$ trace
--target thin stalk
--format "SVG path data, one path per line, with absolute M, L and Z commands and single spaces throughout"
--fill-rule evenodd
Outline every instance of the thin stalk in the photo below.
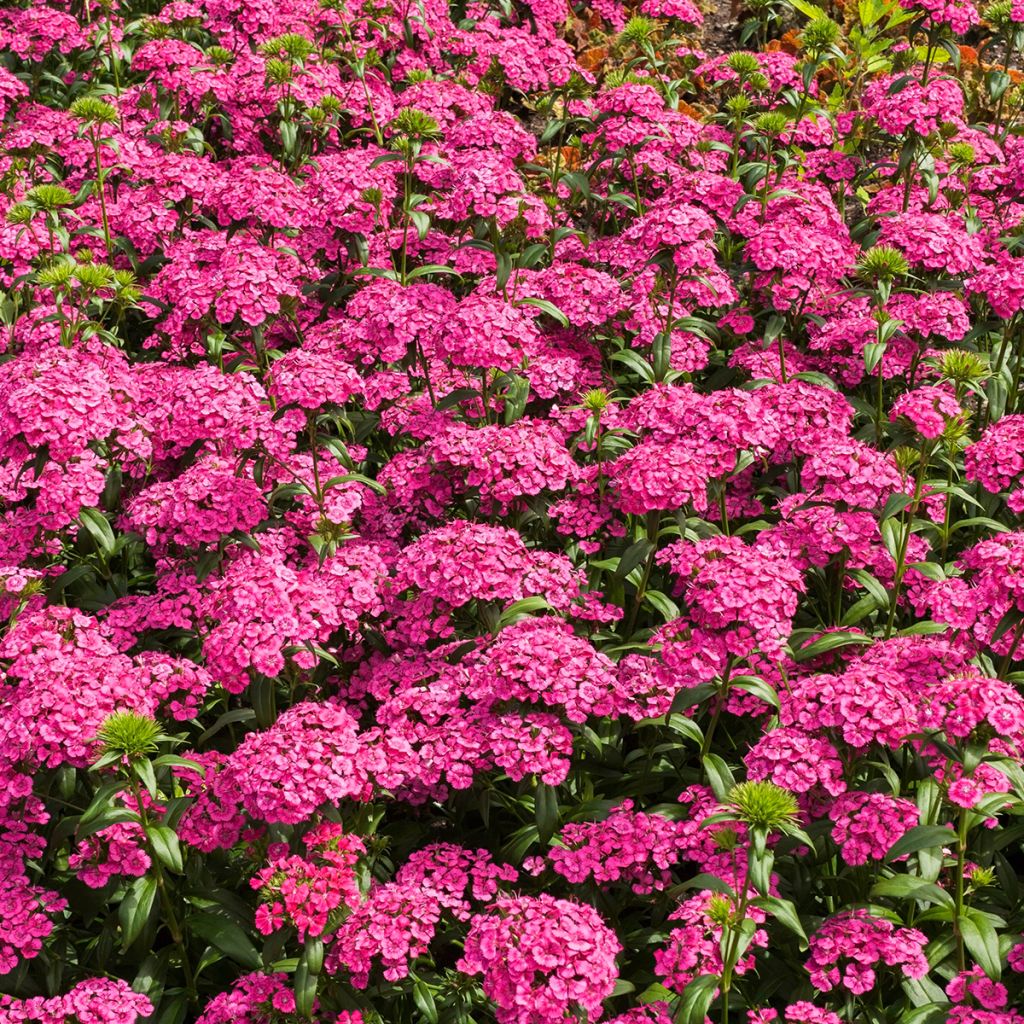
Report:
M 148 836 L 149 815 L 143 801 L 138 779 L 133 775 L 130 779 L 130 786 L 141 822 L 150 858 L 168 929 L 175 944 L 178 947 L 189 1001 L 195 1005 L 197 998 L 197 994 L 194 975 L 188 954 L 183 931 L 176 914 L 173 902 L 168 891 L 163 868 Z
M 1000 663 L 999 669 L 997 674 L 1000 678 L 1004 678 L 1007 674 L 1014 655 L 1024 634 L 1024 620 L 1023 618 L 1016 630 L 1010 646 Z
M 960 920 L 963 910 L 964 901 L 967 830 L 968 813 L 967 809 L 961 809 L 959 814 L 957 834 L 957 862 L 955 879 L 953 932 L 955 937 L 958 967 L 960 972 L 966 971 L 966 959 L 964 942 L 960 927 Z
M 925 476 L 930 460 L 930 453 L 921 450 L 912 499 L 904 512 L 904 524 L 897 555 L 894 582 L 885 635 L 885 639 L 889 639 L 894 628 L 897 609 L 906 567 L 906 556 L 913 523 L 913 518 L 920 503 Z
M 112 262 L 113 256 L 107 208 L 105 197 L 104 180 L 100 141 L 97 130 L 94 126 L 90 132 L 90 136 L 93 146 L 97 175 L 97 191 L 101 210 L 102 226 L 108 262 Z
M 657 552 L 658 531 L 660 523 L 660 516 L 658 512 L 649 512 L 646 517 L 645 530 L 647 537 L 651 544 L 651 550 L 647 558 L 641 581 L 636 593 L 626 629 L 626 637 L 633 633 L 643 599 L 652 574 Z

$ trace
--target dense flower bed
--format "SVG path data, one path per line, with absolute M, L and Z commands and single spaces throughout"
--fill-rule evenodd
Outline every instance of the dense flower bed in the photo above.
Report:
M 999 0 L 980 12 L 970 0 L 746 0 L 732 53 L 715 46 L 726 14 L 683 1 L 440 0 L 18 0 L 0 17 L 0 619 L 0 1024 L 559 1024 L 1024 1024 L 1024 381 L 1024 3 Z

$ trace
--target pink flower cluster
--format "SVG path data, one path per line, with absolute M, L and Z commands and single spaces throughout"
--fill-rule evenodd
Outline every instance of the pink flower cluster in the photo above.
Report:
M 873 916 L 865 910 L 851 910 L 829 919 L 810 939 L 808 968 L 812 984 L 821 991 L 828 992 L 840 984 L 855 995 L 868 991 L 875 985 L 877 968 L 883 965 L 897 968 L 906 978 L 922 978 L 928 973 L 928 963 L 923 951 L 928 939 L 917 929 L 896 927 L 887 919 Z
M 595 1021 L 601 1018 L 603 1000 L 610 994 L 618 975 L 616 960 L 621 944 L 592 907 L 576 902 L 543 895 L 534 897 L 499 897 L 488 910 L 472 918 L 459 968 L 469 975 L 482 975 L 483 992 L 494 1002 L 499 1024 L 539 1024 L 570 1019 L 577 1007 Z

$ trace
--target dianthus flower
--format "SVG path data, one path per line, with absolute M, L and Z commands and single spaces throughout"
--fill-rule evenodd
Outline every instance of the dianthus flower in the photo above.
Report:
M 734 654 L 745 654 L 754 646 L 770 657 L 781 653 L 790 635 L 799 597 L 805 589 L 802 573 L 785 550 L 761 544 L 749 545 L 740 538 L 713 538 L 694 542 L 677 541 L 658 554 L 658 561 L 666 564 L 679 581 L 676 592 L 685 598 L 694 624 L 704 630 L 729 633 L 735 638 L 729 642 Z
M 684 901 L 668 918 L 677 923 L 670 932 L 665 947 L 655 951 L 655 971 L 668 989 L 679 994 L 684 992 L 687 985 L 703 974 L 720 974 L 723 966 L 721 948 L 724 915 L 733 912 L 732 898 L 710 892 L 701 892 Z M 742 975 L 756 967 L 754 952 L 748 952 L 735 964 L 735 974 Z M 766 948 L 768 941 L 767 931 L 761 928 L 754 928 L 748 949 Z M 765 912 L 751 906 L 747 911 L 747 917 L 755 926 L 765 922 Z
M 267 936 L 287 923 L 295 927 L 299 940 L 304 941 L 307 936 L 319 936 L 328 931 L 331 915 L 341 906 L 353 907 L 359 902 L 360 892 L 356 871 L 357 860 L 366 850 L 360 837 L 342 833 L 339 826 L 321 825 L 303 837 L 310 854 L 306 858 L 273 848 L 269 852 L 269 863 L 252 878 L 250 885 L 259 892 L 260 903 L 255 916 L 256 929 Z
M 914 211 L 883 219 L 879 239 L 880 243 L 895 246 L 900 249 L 911 263 L 932 270 L 943 270 L 952 275 L 979 271 L 983 265 L 985 252 L 982 236 L 968 232 L 962 218 Z
M 513 602 L 529 596 L 543 596 L 556 610 L 567 611 L 581 594 L 583 579 L 565 556 L 527 549 L 519 533 L 507 528 L 457 521 L 420 535 L 400 553 L 393 579 L 393 609 L 401 630 L 396 632 L 396 639 L 406 646 L 433 634 L 444 636 L 453 632 L 448 617 L 451 610 L 473 601 Z
M 904 9 L 915 12 L 922 12 L 926 13 L 925 24 L 935 28 L 947 26 L 954 35 L 963 35 L 980 22 L 978 11 L 970 0 L 899 0 Z
M 791 727 L 782 727 L 770 731 L 753 744 L 744 759 L 750 779 L 766 779 L 797 794 L 823 792 L 840 797 L 846 790 L 842 762 L 834 746 L 824 739 Z
M 92 888 L 102 888 L 113 876 L 140 877 L 150 868 L 151 860 L 147 852 L 145 835 L 140 825 L 134 822 L 119 822 L 104 828 L 83 840 L 76 851 L 69 856 L 68 865 L 84 884 Z
M 965 739 L 981 726 L 1019 746 L 1024 745 L 1024 699 L 1015 686 L 1000 679 L 991 679 L 971 673 L 952 677 L 928 689 L 924 695 L 928 705 L 922 717 L 928 728 L 942 730 L 950 739 Z
M 187 766 L 176 772 L 182 783 L 184 791 L 192 800 L 178 823 L 177 830 L 181 840 L 207 853 L 217 849 L 231 849 L 238 841 L 247 822 L 241 808 L 242 792 L 232 772 L 225 770 L 230 763 L 228 755 L 213 751 L 203 753 L 193 752 L 188 753 L 188 759 L 200 765 L 201 772 Z
M 892 419 L 904 416 L 923 438 L 934 439 L 942 434 L 948 423 L 961 415 L 962 410 L 951 388 L 940 386 L 925 385 L 904 393 L 893 404 L 890 415 Z
M 850 865 L 864 864 L 871 860 L 881 860 L 892 846 L 910 829 L 918 824 L 919 816 L 916 806 L 907 800 L 881 793 L 847 792 L 836 800 L 829 813 L 834 823 L 832 837 L 839 847 L 843 860 Z
M 75 1021 L 87 1024 L 133 1024 L 155 1012 L 153 1006 L 145 995 L 134 992 L 125 980 L 97 977 L 80 982 L 64 995 L 47 998 L 38 996 L 27 999 L 18 999 L 8 995 L 0 995 L 0 1020 L 14 1024 L 63 1024 L 67 1021 Z
M 442 322 L 432 340 L 432 346 L 440 356 L 451 360 L 455 365 L 473 368 L 511 370 L 519 365 L 538 340 L 537 329 L 525 308 L 516 307 L 499 297 L 475 294 L 464 299 Z
M 618 495 L 618 503 L 622 511 L 640 515 L 659 510 L 678 510 L 691 506 L 698 512 L 705 512 L 709 506 L 707 491 L 709 482 L 725 475 L 735 467 L 736 457 L 732 450 L 724 450 L 722 445 L 704 448 L 689 441 L 668 441 L 644 440 L 621 456 L 609 469 Z
M 804 464 L 801 481 L 805 489 L 829 501 L 843 501 L 849 506 L 870 509 L 881 506 L 891 495 L 900 491 L 903 486 L 903 478 L 894 464 L 892 457 L 856 440 L 832 440 L 809 455 Z
M 589 716 L 612 716 L 618 711 L 617 686 L 613 663 L 583 638 L 576 635 L 569 623 L 549 617 L 524 620 L 504 629 L 483 654 L 478 666 L 470 671 L 469 692 L 471 697 L 539 704 L 550 709 L 562 709 L 569 721 L 584 722 Z
M 980 268 L 967 282 L 967 287 L 970 292 L 983 295 L 997 316 L 1008 319 L 1024 307 L 1024 260 L 1011 257 L 1007 252 L 999 252 L 994 263 Z
M 354 988 L 365 988 L 369 983 L 369 976 L 375 960 L 379 959 L 384 979 L 394 982 L 407 976 L 414 960 L 425 953 L 434 934 L 442 913 L 442 904 L 434 894 L 422 891 L 418 885 L 392 882 L 373 886 L 363 902 L 356 906 L 337 929 L 325 967 L 333 973 L 347 970 Z
M 687 823 L 674 821 L 657 814 L 634 811 L 632 800 L 625 800 L 602 821 L 568 823 L 557 836 L 561 844 L 550 851 L 548 859 L 554 871 L 575 885 L 590 879 L 601 885 L 622 881 L 629 882 L 634 892 L 641 894 L 663 889 L 670 879 L 669 869 L 680 860 L 682 843 L 688 841 Z
M 1001 1010 L 1007 1005 L 1008 994 L 1005 986 L 988 978 L 980 967 L 976 967 L 969 971 L 961 971 L 946 987 L 945 991 L 951 1001 L 958 1004 L 975 1001 L 986 1010 Z
M 482 849 L 472 850 L 450 843 L 435 843 L 411 854 L 396 874 L 395 883 L 418 887 L 421 891 L 434 897 L 442 907 L 459 920 L 468 920 L 472 913 L 471 902 L 488 903 L 494 899 L 502 882 L 515 882 L 520 875 L 512 865 L 496 863 L 489 852 Z
M 254 972 L 240 976 L 228 991 L 222 992 L 212 998 L 206 1005 L 203 1013 L 198 1019 L 197 1024 L 267 1024 L 280 1013 L 292 1013 L 295 1008 L 294 996 L 286 975 L 278 973 L 268 974 Z
M 250 733 L 231 756 L 227 770 L 240 790 L 242 802 L 251 815 L 264 821 L 294 824 L 306 819 L 325 803 L 336 803 L 344 797 L 362 798 L 367 778 L 355 767 L 359 746 L 354 719 L 343 708 L 334 703 L 307 701 L 288 708 L 268 730 Z
M 867 910 L 858 909 L 844 912 L 828 919 L 810 938 L 810 957 L 807 966 L 812 984 L 821 991 L 828 992 L 840 984 L 856 996 L 870 991 L 876 983 L 876 968 L 883 964 L 898 968 L 905 977 L 917 979 L 928 974 L 928 963 L 923 951 L 928 941 L 926 936 L 916 929 L 897 927 L 885 918 L 872 916 Z
M 356 369 L 338 354 L 307 348 L 299 348 L 287 353 L 271 366 L 269 391 L 281 406 L 296 404 L 305 409 L 317 409 L 328 404 L 343 405 L 353 396 L 362 392 L 362 382 Z
M 127 503 L 123 522 L 125 527 L 141 533 L 149 545 L 160 548 L 172 545 L 191 547 L 214 543 L 234 530 L 248 531 L 266 516 L 266 506 L 261 490 L 248 475 L 237 473 L 233 462 L 213 455 L 199 460 L 172 480 L 150 485 Z
M 1008 502 L 1011 509 L 1018 513 L 1024 512 L 1024 428 L 1024 415 L 1011 414 L 986 427 L 977 441 L 968 446 L 964 454 L 965 471 L 968 479 L 978 481 L 993 494 L 1010 491 Z
M 503 511 L 519 499 L 534 496 L 546 491 L 560 492 L 577 479 L 580 471 L 568 450 L 563 430 L 549 421 L 525 418 L 509 426 L 492 425 L 473 429 L 458 423 L 426 446 L 427 454 L 435 464 L 451 468 L 465 479 L 466 485 L 479 489 L 481 498 L 490 503 L 495 501 Z
M 472 918 L 458 969 L 470 975 L 482 975 L 483 992 L 495 1003 L 498 1024 L 543 1024 L 572 1019 L 577 1008 L 592 1021 L 600 1020 L 603 1000 L 611 994 L 618 976 L 615 959 L 621 948 L 615 935 L 591 906 L 574 901 L 545 896 L 498 897 L 488 909 Z
M 841 1024 L 841 1018 L 835 1013 L 829 1010 L 818 1007 L 807 1001 L 799 1001 L 785 1007 L 781 1019 L 777 1011 L 771 1009 L 761 1010 L 751 1010 L 747 1012 L 748 1024 L 782 1024 L 783 1020 L 787 1024 Z
M 237 320 L 256 328 L 276 316 L 291 302 L 300 298 L 306 269 L 295 256 L 261 242 L 242 231 L 231 236 L 213 230 L 189 235 L 168 245 L 165 251 L 168 261 L 155 276 L 148 289 L 149 294 L 169 304 L 170 311 L 163 320 L 163 329 L 172 336 L 180 334 L 186 325 L 210 318 L 225 326 Z
M 893 749 L 899 748 L 907 737 L 920 728 L 919 696 L 897 672 L 880 667 L 855 665 L 840 675 L 815 675 L 792 680 L 791 690 L 782 695 L 781 722 L 815 733 L 828 729 L 855 750 L 862 751 L 875 742 Z
M 936 131 L 941 124 L 959 117 L 963 113 L 964 97 L 958 80 L 945 76 L 932 76 L 926 85 L 906 76 L 882 75 L 872 80 L 864 91 L 863 104 L 866 113 L 873 117 L 883 130 L 894 136 L 901 136 L 910 128 L 920 136 L 927 136 Z

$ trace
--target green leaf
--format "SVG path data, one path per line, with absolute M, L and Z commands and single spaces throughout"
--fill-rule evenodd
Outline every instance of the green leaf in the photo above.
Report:
M 423 1017 L 431 1024 L 437 1024 L 439 1016 L 434 997 L 429 987 L 421 980 L 417 980 L 413 987 L 413 998 L 416 1006 Z
M 793 659 L 799 662 L 806 661 L 834 650 L 853 645 L 861 646 L 871 644 L 871 638 L 859 633 L 848 631 L 835 631 L 824 635 L 811 643 L 793 652 Z
M 314 936 L 308 936 L 304 944 L 302 958 L 306 965 L 308 970 L 313 974 L 318 974 L 322 971 L 325 950 L 324 943 L 320 937 Z
M 781 707 L 779 698 L 775 690 L 763 679 L 757 676 L 739 676 L 730 680 L 730 687 L 748 692 L 754 695 L 777 710 Z
M 87 824 L 105 811 L 110 806 L 114 796 L 121 792 L 123 783 L 119 782 L 109 782 L 101 785 L 96 791 L 89 805 L 79 818 L 82 825 Z
M 310 1019 L 312 1018 L 318 983 L 318 975 L 311 973 L 305 961 L 301 959 L 295 971 L 293 982 L 297 1015 L 301 1018 Z
M 999 69 L 994 69 L 987 72 L 985 76 L 985 86 L 991 101 L 997 101 L 1006 91 L 1011 83 L 1010 76 L 1005 72 Z
M 262 964 L 261 957 L 256 947 L 240 926 L 224 917 L 209 913 L 198 913 L 190 916 L 186 922 L 189 929 L 203 940 L 209 943 L 236 962 L 250 970 L 258 970 Z
M 643 539 L 637 541 L 624 551 L 613 574 L 616 579 L 623 579 L 647 559 L 653 546 L 649 540 Z
M 934 825 L 919 825 L 908 830 L 887 852 L 884 859 L 891 861 L 912 852 L 955 844 L 957 840 L 957 834 L 949 827 Z
M 434 264 L 420 265 L 407 275 L 408 280 L 411 281 L 427 275 L 432 275 L 441 274 L 454 276 L 461 279 L 461 274 L 452 268 Z
M 615 353 L 610 357 L 612 362 L 621 362 L 630 368 L 648 383 L 653 383 L 655 378 L 653 369 L 637 352 L 627 349 Z
M 720 981 L 718 975 L 701 975 L 684 987 L 681 1001 L 674 1020 L 676 1024 L 704 1024 L 708 1010 L 714 1000 Z
M 985 916 L 975 912 L 969 911 L 958 918 L 958 926 L 960 934 L 967 948 L 976 962 L 991 980 L 998 980 L 1001 973 L 1001 961 L 998 936 L 993 925 Z
M 704 734 L 698 725 L 690 718 L 682 714 L 670 712 L 665 718 L 665 722 L 668 728 L 693 742 L 700 748 L 704 742 Z
M 183 863 L 181 850 L 178 838 L 174 830 L 165 825 L 148 825 L 145 830 L 154 853 L 163 864 L 173 871 L 181 873 L 183 869 Z
M 144 875 L 134 881 L 120 905 L 118 915 L 122 936 L 122 949 L 126 951 L 141 934 L 149 921 L 157 892 L 157 882 L 153 876 Z
M 945 580 L 946 576 L 941 566 L 933 562 L 922 561 L 908 563 L 906 568 L 909 570 L 914 570 L 929 579 L 936 582 L 941 582 Z
M 507 607 L 498 618 L 496 626 L 496 633 L 510 625 L 539 611 L 549 611 L 553 608 L 545 598 L 537 596 L 531 596 L 517 601 Z
M 731 770 L 722 758 L 715 754 L 708 753 L 703 759 L 703 764 L 711 787 L 717 799 L 724 802 L 736 783 Z
M 660 591 L 652 589 L 644 592 L 644 601 L 656 609 L 666 622 L 672 621 L 680 616 L 680 611 L 677 605 L 666 595 Z
M 638 1003 L 645 1005 L 653 1002 L 657 1002 L 661 1001 L 668 1002 L 674 998 L 673 993 L 660 983 L 654 982 L 639 994 L 637 998 Z
M 94 541 L 98 550 L 105 556 L 111 555 L 114 551 L 116 543 L 115 536 L 108 520 L 97 508 L 83 508 L 79 516 L 80 521 Z
M 351 472 L 345 474 L 332 477 L 323 485 L 325 491 L 340 483 L 355 482 L 362 484 L 381 496 L 387 494 L 387 489 L 377 481 L 363 474 L 356 472 Z
M 568 328 L 570 323 L 566 315 L 556 306 L 549 301 L 541 298 L 531 297 L 527 297 L 515 304 L 520 306 L 527 305 L 537 308 L 553 318 L 562 326 Z
M 733 888 L 727 881 L 715 875 L 708 873 L 701 873 L 675 887 L 680 891 L 686 891 L 691 889 L 708 890 L 730 896 L 735 896 Z
M 74 833 L 79 839 L 83 839 L 111 825 L 126 822 L 139 822 L 139 815 L 134 811 L 125 807 L 112 807 L 90 818 L 88 822 L 80 818 Z
M 870 374 L 882 359 L 887 347 L 887 343 L 883 342 L 869 342 L 863 346 L 863 356 L 865 371 Z
M 169 754 L 165 754 L 153 759 L 152 763 L 155 768 L 166 767 L 174 767 L 192 770 L 203 776 L 205 770 L 202 765 L 195 761 L 175 755 Z M 249 717 L 253 717 L 252 709 L 244 709 Z
M 913 496 L 908 494 L 898 493 L 890 496 L 883 507 L 882 513 L 880 517 L 880 522 L 890 518 L 900 513 L 909 505 L 914 501 Z
M 934 883 L 920 877 L 902 874 L 878 881 L 872 888 L 870 893 L 871 897 L 888 897 L 900 899 L 911 899 L 941 905 L 953 906 L 953 900 L 949 893 Z
M 183 1024 L 189 1007 L 188 995 L 182 994 L 161 1001 L 156 1015 L 146 1019 L 154 1024 Z
M 769 896 L 760 896 L 751 902 L 771 915 L 800 939 L 800 950 L 806 950 L 808 946 L 808 939 L 801 923 L 795 906 L 791 901 Z
M 146 787 L 151 797 L 155 800 L 158 794 L 158 789 L 155 771 L 151 762 L 146 758 L 139 758 L 133 762 L 133 767 L 140 779 Z
M 674 699 L 670 708 L 671 713 L 683 711 L 701 703 L 707 698 L 717 693 L 717 689 L 711 684 L 701 684 L 681 690 Z
M 554 834 L 560 822 L 560 812 L 557 787 L 539 781 L 534 797 L 535 807 L 535 820 L 540 842 L 547 843 Z

